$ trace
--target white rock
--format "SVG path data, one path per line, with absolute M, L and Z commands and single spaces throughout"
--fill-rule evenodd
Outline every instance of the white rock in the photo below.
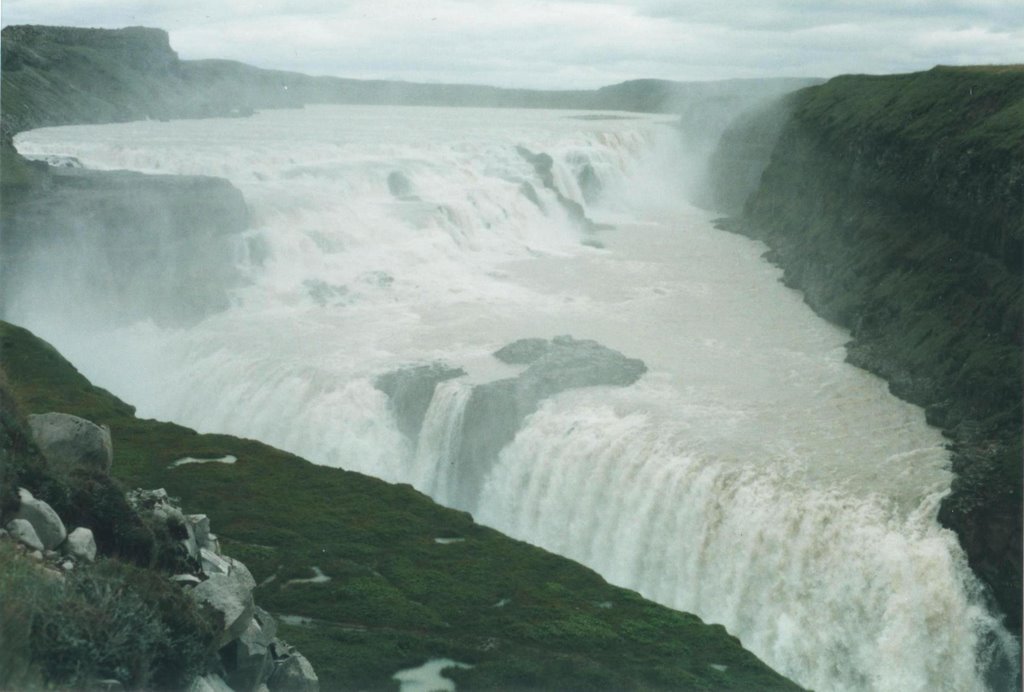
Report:
M 19 488 L 19 495 L 21 503 L 19 510 L 14 514 L 14 519 L 23 519 L 31 523 L 44 549 L 50 550 L 61 544 L 68 535 L 62 521 L 55 511 L 45 502 L 34 498 L 26 488 Z
M 228 644 L 227 651 L 229 655 L 225 658 L 222 651 L 222 660 L 234 661 L 234 669 L 227 672 L 226 680 L 232 688 L 250 690 L 267 680 L 273 669 L 270 646 L 273 637 L 269 637 L 254 617 L 246 629 L 237 640 Z
M 89 562 L 93 562 L 96 556 L 97 548 L 92 531 L 84 527 L 78 527 L 69 534 L 64 545 L 64 552 L 69 555 L 79 560 L 83 560 Z
M 254 607 L 252 595 L 252 587 L 247 586 L 243 581 L 230 574 L 213 574 L 192 589 L 190 593 L 198 602 L 208 604 L 221 614 L 223 622 L 223 631 L 217 642 L 218 649 L 237 638 L 245 631 L 253 617 Z
M 202 677 L 196 678 L 187 689 L 187 692 L 233 692 L 224 680 L 215 674 L 209 674 Z
M 12 538 L 20 542 L 29 548 L 34 551 L 39 551 L 41 556 L 43 545 L 31 523 L 24 519 L 14 519 L 7 524 L 7 530 Z
M 307 659 L 295 650 L 285 659 L 278 661 L 273 673 L 267 682 L 269 689 L 273 692 L 319 692 L 319 683 L 318 678 L 312 666 Z
M 192 514 L 186 516 L 187 523 L 192 529 L 195 540 L 200 547 L 205 547 L 210 535 L 210 524 L 208 516 L 204 514 Z
M 97 425 L 87 420 L 66 413 L 48 413 L 28 416 L 28 423 L 34 442 L 51 467 L 66 473 L 77 468 L 86 468 L 108 473 L 112 463 L 112 446 L 109 428 Z
M 199 578 L 191 574 L 178 574 L 170 577 L 171 580 L 184 586 L 195 586 L 202 582 Z

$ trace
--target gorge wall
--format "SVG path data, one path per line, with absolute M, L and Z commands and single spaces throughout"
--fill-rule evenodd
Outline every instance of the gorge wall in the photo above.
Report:
M 769 247 L 768 258 L 785 269 L 784 282 L 804 292 L 806 302 L 820 314 L 852 331 L 847 360 L 887 379 L 894 394 L 925 408 L 929 423 L 941 427 L 950 440 L 956 479 L 940 510 L 939 520 L 957 533 L 974 570 L 989 587 L 1012 629 L 1019 633 L 1021 621 L 1021 273 L 1024 232 L 1024 66 L 964 68 L 939 67 L 923 73 L 879 77 L 845 76 L 798 92 L 773 109 L 741 121 L 724 136 L 715 158 L 716 200 L 725 211 L 736 211 L 745 198 L 742 214 L 722 222 L 722 227 L 762 239 Z

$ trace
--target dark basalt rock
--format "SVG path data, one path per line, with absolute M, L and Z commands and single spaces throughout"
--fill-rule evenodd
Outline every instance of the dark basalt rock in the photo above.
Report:
M 424 365 L 412 365 L 378 376 L 375 381 L 375 387 L 389 396 L 399 430 L 414 443 L 417 439 L 436 387 L 441 382 L 466 375 L 465 371 L 460 368 L 453 368 L 443 363 L 436 362 Z
M 406 175 L 399 171 L 392 171 L 387 178 L 387 183 L 390 193 L 395 197 L 401 199 L 406 199 L 413 196 L 413 189 L 412 184 Z
M 496 352 L 495 356 L 504 362 L 530 365 L 518 376 L 475 386 L 465 409 L 454 500 L 456 507 L 472 511 L 484 480 L 502 448 L 512 441 L 526 417 L 535 412 L 543 400 L 569 389 L 592 386 L 627 386 L 638 380 L 648 369 L 641 360 L 629 358 L 592 340 L 577 340 L 569 336 L 559 336 L 551 340 L 525 339 L 514 342 Z

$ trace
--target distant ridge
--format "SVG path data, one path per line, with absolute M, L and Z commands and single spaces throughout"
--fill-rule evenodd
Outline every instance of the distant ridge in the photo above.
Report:
M 807 79 L 758 79 L 711 82 L 678 82 L 648 79 L 633 80 L 595 90 L 547 91 L 458 84 L 426 84 L 395 81 L 317 77 L 291 72 L 264 69 L 229 60 L 180 60 L 171 47 L 167 31 L 151 28 L 103 29 L 16 25 L 2 29 L 2 68 L 3 132 L 7 135 L 42 126 L 137 120 L 249 115 L 254 109 L 301 107 L 307 104 L 361 104 L 549 108 L 638 111 L 685 114 L 695 128 L 715 123 L 723 109 L 739 111 L 761 100 L 822 81 Z

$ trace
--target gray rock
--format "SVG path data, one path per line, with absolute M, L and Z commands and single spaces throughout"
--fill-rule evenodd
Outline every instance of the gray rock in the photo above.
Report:
M 201 547 L 205 547 L 210 535 L 210 524 L 208 516 L 204 514 L 192 514 L 186 516 L 186 523 L 190 526 L 197 544 Z
M 31 523 L 44 549 L 49 550 L 58 546 L 66 539 L 67 533 L 63 523 L 55 511 L 45 502 L 35 499 L 29 491 L 19 487 L 20 508 L 14 515 L 14 519 L 24 519 Z
M 387 178 L 387 183 L 390 193 L 395 197 L 401 199 L 406 199 L 411 197 L 413 193 L 413 188 L 411 182 L 406 175 L 399 171 L 392 171 Z
M 92 531 L 88 528 L 78 527 L 68 534 L 67 539 L 63 547 L 65 554 L 69 555 L 79 560 L 90 562 L 94 562 L 97 552 L 97 548 Z
M 553 347 L 553 342 L 549 340 L 540 338 L 524 338 L 511 343 L 494 352 L 494 356 L 503 362 L 510 364 L 530 364 L 547 354 Z
M 213 673 L 196 678 L 187 689 L 187 692 L 233 692 L 232 688 L 219 676 Z
M 375 387 L 389 396 L 399 430 L 415 443 L 437 384 L 444 381 L 465 375 L 465 371 L 460 368 L 452 368 L 443 363 L 436 362 L 432 364 L 407 366 L 377 377 L 375 381 Z
M 153 490 L 137 489 L 130 491 L 126 494 L 128 501 L 132 508 L 139 512 L 146 511 L 151 511 L 159 505 L 166 504 L 170 504 L 170 499 L 165 489 L 161 488 Z
M 514 342 L 494 353 L 505 362 L 529 365 L 518 377 L 504 379 L 475 386 L 466 405 L 457 462 L 457 472 L 452 474 L 453 486 L 448 489 L 448 497 L 456 508 L 472 512 L 476 510 L 476 501 L 485 477 L 497 459 L 499 451 L 512 440 L 525 418 L 536 411 L 542 400 L 570 389 L 592 386 L 626 386 L 638 380 L 647 370 L 642 360 L 629 358 L 592 340 L 576 340 L 569 336 L 559 336 L 551 340 L 525 339 Z
M 202 580 L 191 574 L 177 574 L 170 577 L 171 580 L 183 586 L 194 586 L 199 584 Z
M 193 598 L 212 607 L 221 615 L 222 631 L 217 641 L 218 649 L 238 638 L 247 628 L 253 617 L 254 605 L 251 586 L 247 586 L 244 581 L 231 574 L 213 574 L 190 591 Z
M 273 673 L 267 683 L 271 692 L 319 692 L 319 683 L 318 678 L 312 666 L 306 658 L 293 649 L 287 658 L 277 661 Z
M 67 473 L 78 468 L 84 468 L 108 474 L 112 464 L 112 444 L 109 428 L 69 414 L 53 412 L 28 416 L 28 423 L 33 440 L 53 470 Z
M 60 567 L 65 571 L 72 571 L 75 565 L 73 561 L 69 560 L 66 560 L 61 563 Z
M 271 614 L 258 606 L 256 606 L 254 616 L 264 633 L 272 640 L 277 637 L 277 623 Z
M 7 524 L 7 530 L 12 538 L 26 546 L 31 550 L 38 552 L 42 555 L 43 545 L 31 523 L 24 519 L 14 519 Z
M 268 679 L 273 670 L 273 662 L 269 648 L 273 638 L 268 636 L 254 618 L 237 640 L 229 643 L 221 653 L 221 659 L 228 671 L 226 681 L 234 690 L 251 690 Z
M 221 548 L 218 537 L 214 534 L 210 533 L 203 545 L 199 546 L 219 555 L 221 554 Z

